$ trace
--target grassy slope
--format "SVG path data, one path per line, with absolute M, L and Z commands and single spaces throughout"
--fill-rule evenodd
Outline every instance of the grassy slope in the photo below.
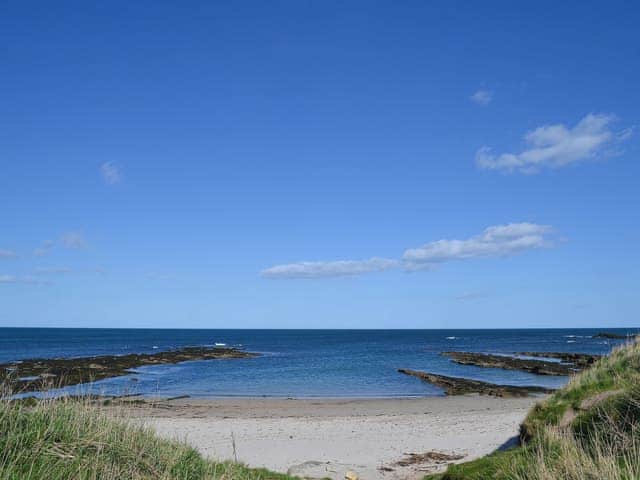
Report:
M 574 377 L 567 386 L 534 407 L 522 424 L 522 434 L 526 442 L 523 447 L 496 453 L 472 462 L 450 466 L 446 473 L 426 478 L 446 480 L 484 480 L 488 479 L 507 480 L 600 479 L 640 479 L 640 343 L 634 343 L 616 350 L 609 356 L 596 363 L 593 367 Z
M 247 468 L 241 465 L 227 462 L 216 463 L 203 459 L 198 452 L 184 444 L 160 439 L 147 429 L 131 425 L 124 420 L 110 416 L 83 402 L 71 401 L 56 401 L 42 402 L 30 407 L 25 404 L 0 401 L 0 480 L 50 480 L 89 479 L 112 480 L 120 479 L 145 480 L 149 479 L 202 480 L 292 480 L 292 477 L 263 470 Z

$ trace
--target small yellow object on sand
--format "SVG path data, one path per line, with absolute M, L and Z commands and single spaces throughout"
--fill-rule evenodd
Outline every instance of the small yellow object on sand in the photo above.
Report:
M 345 480 L 359 480 L 359 477 L 355 472 L 351 471 L 347 471 L 345 475 Z

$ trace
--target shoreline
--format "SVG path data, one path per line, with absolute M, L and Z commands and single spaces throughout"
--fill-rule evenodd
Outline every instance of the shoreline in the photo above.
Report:
M 158 399 L 150 404 L 124 406 L 128 414 L 136 421 L 149 426 L 165 438 L 184 440 L 206 456 L 221 460 L 237 460 L 253 467 L 264 467 L 275 471 L 303 477 L 342 479 L 347 471 L 356 472 L 361 479 L 418 480 L 428 473 L 441 471 L 447 463 L 428 460 L 400 465 L 411 453 L 420 455 L 430 452 L 463 456 L 458 461 L 466 461 L 489 454 L 517 435 L 520 424 L 531 407 L 545 397 L 501 398 L 474 395 L 407 398 L 269 398 L 259 397 Z

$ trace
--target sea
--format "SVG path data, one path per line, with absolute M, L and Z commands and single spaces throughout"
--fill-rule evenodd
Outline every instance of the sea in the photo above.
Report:
M 0 363 L 30 358 L 76 357 L 158 352 L 188 346 L 210 346 L 221 344 L 261 354 L 256 358 L 183 362 L 179 364 L 140 367 L 129 375 L 103 380 L 89 385 L 69 387 L 56 393 L 120 395 L 215 397 L 263 397 L 305 398 L 309 397 L 354 398 L 415 397 L 444 395 L 442 390 L 418 379 L 398 373 L 398 368 L 409 368 L 438 374 L 476 379 L 501 384 L 559 387 L 568 381 L 566 377 L 542 376 L 524 372 L 458 365 L 440 353 L 452 350 L 512 355 L 519 352 L 574 352 L 605 354 L 626 340 L 613 340 L 593 337 L 600 331 L 622 334 L 636 333 L 638 329 L 546 329 L 454 330 L 285 330 L 177 329 L 69 329 L 47 328 L 0 328 Z

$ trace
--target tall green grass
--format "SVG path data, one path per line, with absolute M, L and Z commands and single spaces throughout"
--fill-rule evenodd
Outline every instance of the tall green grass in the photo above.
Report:
M 183 443 L 161 439 L 145 427 L 133 425 L 114 409 L 99 409 L 88 401 L 66 400 L 47 400 L 36 402 L 18 402 L 0 401 L 0 480 L 239 480 L 292 480 L 288 476 L 259 469 L 251 469 L 239 464 L 228 462 L 217 463 L 204 459 L 197 451 Z
M 433 479 L 452 480 L 640 480 L 640 343 L 631 343 L 615 350 L 607 357 L 600 360 L 589 369 L 573 377 L 565 387 L 534 407 L 523 423 L 521 429 L 524 446 L 503 452 L 498 452 L 475 461 L 450 466 L 444 474 L 428 477 Z

